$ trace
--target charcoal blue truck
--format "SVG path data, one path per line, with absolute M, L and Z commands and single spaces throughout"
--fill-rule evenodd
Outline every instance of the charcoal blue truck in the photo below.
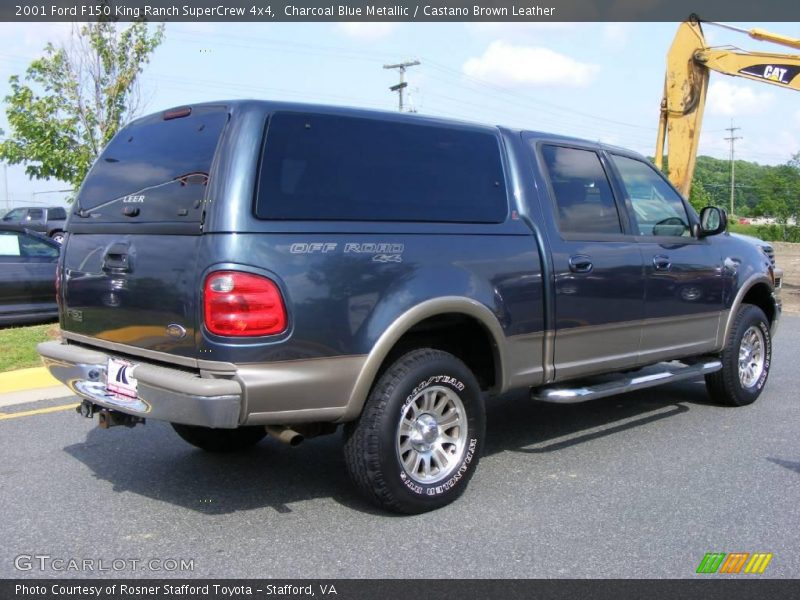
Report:
M 105 427 L 166 420 L 185 441 L 207 451 L 242 451 L 268 435 L 289 444 L 342 429 L 347 470 L 356 487 L 379 507 L 415 514 L 444 506 L 461 495 L 479 463 L 485 435 L 485 402 L 512 389 L 530 390 L 531 401 L 574 403 L 681 380 L 704 378 L 712 400 L 737 407 L 753 403 L 764 389 L 772 359 L 771 341 L 781 312 L 773 262 L 758 246 L 727 234 L 725 212 L 709 206 L 698 214 L 644 157 L 623 149 L 555 135 L 399 114 L 263 101 L 235 101 L 180 107 L 133 121 L 113 138 L 87 175 L 69 216 L 57 282 L 62 338 L 37 347 L 51 373 L 83 399 L 78 412 Z

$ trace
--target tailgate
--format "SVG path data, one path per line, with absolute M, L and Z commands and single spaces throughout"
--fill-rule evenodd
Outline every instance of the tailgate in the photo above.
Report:
M 143 349 L 196 358 L 195 333 L 198 323 L 200 287 L 197 255 L 202 235 L 202 223 L 217 145 L 228 120 L 228 108 L 218 105 L 201 105 L 170 110 L 134 121 L 115 136 L 92 167 L 80 190 L 67 226 L 69 234 L 63 250 L 61 327 L 64 331 Z
M 64 255 L 63 278 L 64 297 L 61 324 L 62 330 L 145 349 L 164 352 L 195 358 L 194 332 L 197 325 L 196 303 L 199 293 L 196 277 L 196 256 L 201 236 L 94 234 L 77 234 L 69 237 Z

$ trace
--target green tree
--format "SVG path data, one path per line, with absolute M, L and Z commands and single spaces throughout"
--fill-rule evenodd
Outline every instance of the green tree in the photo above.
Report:
M 7 139 L 0 144 L 0 158 L 10 164 L 23 164 L 29 177 L 39 179 L 56 178 L 71 184 L 77 189 L 94 160 L 117 131 L 135 114 L 139 104 L 138 77 L 163 38 L 164 24 L 153 29 L 143 22 L 135 22 L 123 27 L 107 21 L 74 26 L 70 43 L 57 47 L 48 42 L 43 56 L 30 64 L 22 80 L 17 74 L 9 78 L 11 93 L 5 98 L 7 118 L 11 129 Z
M 689 202 L 698 212 L 706 206 L 713 205 L 713 198 L 710 192 L 706 188 L 701 178 L 695 177 L 692 182 L 690 192 Z

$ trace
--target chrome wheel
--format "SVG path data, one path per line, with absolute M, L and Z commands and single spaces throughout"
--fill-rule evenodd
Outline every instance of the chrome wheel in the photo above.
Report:
M 451 389 L 439 386 L 427 388 L 420 392 L 403 408 L 397 432 L 397 453 L 406 475 L 420 484 L 431 485 L 449 477 L 462 460 L 466 448 L 467 430 L 467 416 L 463 403 L 457 394 Z
M 743 388 L 752 388 L 758 381 L 764 371 L 765 357 L 765 340 L 762 332 L 757 326 L 750 326 L 745 332 L 740 343 L 738 367 L 739 379 Z

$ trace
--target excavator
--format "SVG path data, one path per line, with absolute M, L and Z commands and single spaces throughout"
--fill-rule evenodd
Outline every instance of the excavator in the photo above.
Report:
M 710 71 L 762 82 L 789 89 L 800 91 L 800 55 L 747 51 L 732 47 L 710 47 L 707 43 L 698 17 L 694 15 L 680 25 L 667 56 L 667 66 L 654 163 L 660 170 L 663 166 L 664 148 L 667 143 L 669 179 L 682 194 L 688 199 L 695 166 Z M 800 50 L 800 40 L 759 29 L 745 29 L 725 24 L 706 21 L 705 23 L 746 34 L 752 39 L 769 42 Z

